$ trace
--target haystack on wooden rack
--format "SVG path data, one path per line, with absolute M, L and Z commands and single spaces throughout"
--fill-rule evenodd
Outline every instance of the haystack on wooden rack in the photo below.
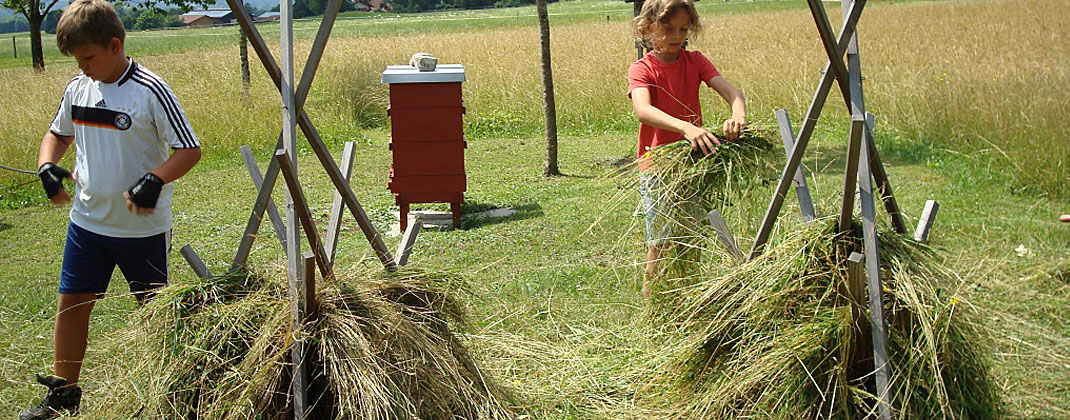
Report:
M 838 220 L 839 231 L 846 232 L 851 229 L 856 190 L 858 194 L 863 230 L 863 254 L 851 253 L 846 264 L 850 269 L 848 293 L 855 304 L 854 323 L 860 329 L 864 328 L 864 294 L 868 293 L 872 351 L 875 369 L 873 373 L 881 420 L 890 420 L 892 416 L 886 325 L 883 311 L 873 181 L 875 182 L 891 225 L 897 234 L 907 234 L 907 229 L 873 139 L 874 115 L 866 113 L 862 85 L 862 78 L 856 27 L 866 0 L 843 0 L 843 22 L 838 38 L 834 33 L 821 0 L 807 0 L 825 51 L 829 59 L 802 125 L 797 134 L 793 131 L 788 113 L 783 108 L 775 112 L 788 159 L 751 248 L 749 260 L 760 256 L 779 215 L 790 186 L 794 184 L 803 217 L 808 223 L 817 217 L 806 181 L 806 174 L 800 163 L 833 83 L 837 83 L 844 99 L 851 119 L 843 193 Z M 730 230 L 719 213 L 712 211 L 708 216 L 724 246 L 741 261 L 741 256 Z M 938 207 L 935 201 L 929 200 L 914 235 L 914 240 L 926 241 Z
M 333 266 L 344 207 L 349 209 L 385 269 L 392 270 L 406 263 L 420 225 L 416 223 L 409 227 L 401 243 L 396 260 L 371 222 L 348 184 L 354 157 L 353 143 L 346 143 L 341 166 L 347 171 L 342 173 L 303 108 L 331 32 L 343 0 L 329 0 L 299 84 L 294 89 L 293 30 L 292 2 L 285 0 L 280 1 L 280 67 L 247 12 L 243 3 L 236 0 L 226 0 L 242 30 L 282 96 L 282 128 L 267 170 L 262 175 L 248 146 L 241 147 L 241 153 L 258 194 L 230 270 L 244 270 L 263 218 L 267 214 L 286 253 L 289 290 L 294 330 L 299 339 L 292 356 L 294 368 L 292 389 L 295 419 L 307 418 L 309 408 L 306 348 L 300 338 L 308 335 L 300 330 L 305 320 L 315 316 L 315 273 L 317 268 L 324 279 L 333 279 Z M 321 240 L 299 180 L 296 156 L 296 130 L 299 126 L 336 189 L 326 241 Z M 199 277 L 210 277 L 211 273 L 192 247 L 186 244 L 181 253 Z M 281 174 L 286 185 L 286 218 L 284 223 L 272 199 L 272 191 Z M 300 253 L 300 231 L 302 227 L 312 252 Z

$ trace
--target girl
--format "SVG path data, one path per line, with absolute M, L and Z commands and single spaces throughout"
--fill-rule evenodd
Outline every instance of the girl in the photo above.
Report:
M 746 123 L 745 101 L 742 92 L 722 77 L 709 59 L 698 52 L 684 49 L 689 35 L 700 31 L 701 24 L 692 0 L 647 0 L 634 22 L 636 37 L 646 45 L 653 45 L 652 51 L 630 65 L 628 94 L 632 101 L 634 111 L 640 122 L 638 150 L 641 179 L 640 189 L 645 215 L 648 252 L 642 292 L 645 300 L 649 298 L 658 263 L 667 248 L 668 238 L 668 223 L 659 219 L 660 183 L 645 163 L 644 155 L 657 146 L 687 139 L 693 149 L 707 155 L 715 152 L 720 142 L 713 134 L 702 128 L 702 116 L 698 92 L 700 84 L 704 83 L 715 91 L 726 101 L 732 112 L 732 117 L 723 123 L 723 130 L 727 141 L 736 140 Z

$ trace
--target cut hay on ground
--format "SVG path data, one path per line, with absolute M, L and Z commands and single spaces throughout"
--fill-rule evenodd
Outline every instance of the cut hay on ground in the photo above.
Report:
M 294 340 L 284 282 L 241 276 L 231 276 L 177 283 L 163 290 L 152 302 L 137 312 L 130 329 L 110 343 L 116 351 L 116 367 L 103 379 L 111 394 L 100 398 L 100 418 L 292 419 L 290 365 Z M 366 272 L 351 275 L 318 291 L 319 317 L 308 323 L 312 384 L 311 399 L 317 403 L 312 419 L 501 419 L 514 417 L 505 406 L 503 393 L 479 369 L 449 327 L 463 322 L 458 306 L 429 283 L 453 281 L 449 276 L 413 273 L 401 274 L 374 274 Z
M 675 291 L 671 319 L 678 324 L 678 341 L 666 347 L 660 372 L 644 386 L 641 399 L 676 418 L 709 419 L 859 419 L 874 411 L 872 353 L 868 344 L 856 346 L 856 336 L 869 338 L 868 324 L 861 332 L 853 328 L 850 300 L 847 295 L 846 253 L 861 250 L 858 231 L 846 236 L 834 235 L 834 223 L 822 219 L 786 235 L 757 259 L 739 264 L 716 258 L 692 266 L 691 278 L 676 280 L 691 284 Z M 988 341 L 970 303 L 962 299 L 958 292 L 964 283 L 927 247 L 897 234 L 880 234 L 881 269 L 885 315 L 887 320 L 893 401 L 896 419 L 987 419 L 996 417 L 999 405 L 982 352 Z M 716 246 L 714 238 L 700 238 L 705 249 Z

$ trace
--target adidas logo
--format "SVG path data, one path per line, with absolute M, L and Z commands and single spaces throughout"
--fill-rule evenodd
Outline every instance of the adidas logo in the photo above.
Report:
M 94 105 L 97 108 L 106 108 L 107 106 L 106 101 L 105 103 L 104 99 L 102 99 Z

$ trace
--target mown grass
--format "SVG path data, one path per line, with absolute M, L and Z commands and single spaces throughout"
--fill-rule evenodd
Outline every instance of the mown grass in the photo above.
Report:
M 354 189 L 377 225 L 385 229 L 395 206 L 384 182 L 389 165 L 385 114 L 386 88 L 377 82 L 385 65 L 405 62 L 412 51 L 429 50 L 445 62 L 465 63 L 470 208 L 515 205 L 522 213 L 504 220 L 470 221 L 465 231 L 422 234 L 413 260 L 416 265 L 456 272 L 473 283 L 463 299 L 477 323 L 466 335 L 478 359 L 523 396 L 535 418 L 641 418 L 652 414 L 635 405 L 639 362 L 660 345 L 658 328 L 645 319 L 636 288 L 642 246 L 640 220 L 631 217 L 636 195 L 610 176 L 613 162 L 633 156 L 635 123 L 624 93 L 626 67 L 635 58 L 625 14 L 553 27 L 564 178 L 539 177 L 543 152 L 537 33 L 533 16 L 496 27 L 431 34 L 433 26 L 420 22 L 429 32 L 391 36 L 388 24 L 372 38 L 340 34 L 331 44 L 307 106 L 313 120 L 336 154 L 345 140 L 359 142 Z M 878 114 L 878 138 L 901 204 L 913 221 L 927 198 L 939 199 L 943 206 L 932 239 L 958 274 L 974 282 L 970 297 L 996 336 L 994 374 L 1008 404 L 1008 418 L 1058 418 L 1070 415 L 1070 391 L 1066 384 L 1070 336 L 1063 318 L 1070 298 L 1065 280 L 1070 229 L 1053 221 L 1058 213 L 1069 211 L 1064 190 L 1068 157 L 1065 129 L 1057 124 L 1065 113 L 1066 75 L 1065 9 L 1048 1 L 873 2 L 863 16 L 861 44 L 869 110 Z M 192 243 L 217 271 L 231 258 L 254 195 L 235 151 L 247 143 L 263 158 L 278 134 L 278 97 L 262 70 L 254 66 L 253 84 L 244 94 L 238 78 L 237 47 L 223 44 L 151 54 L 130 53 L 172 83 L 206 149 L 206 161 L 178 185 L 175 244 Z M 803 115 L 824 60 L 811 19 L 800 2 L 731 4 L 700 2 L 708 30 L 693 45 L 710 56 L 728 78 L 745 89 L 752 118 L 770 118 L 775 107 L 786 106 L 797 122 Z M 0 317 L 0 375 L 10 386 L 0 387 L 0 412 L 13 413 L 39 394 L 29 373 L 48 369 L 56 274 L 61 258 L 66 209 L 37 205 L 0 213 Z M 41 76 L 20 68 L 0 71 L 0 164 L 30 168 L 62 88 L 75 70 L 72 64 L 57 63 Z M 835 211 L 842 173 L 845 130 L 842 100 L 834 93 L 804 163 L 816 173 L 812 188 L 822 214 Z M 770 191 L 760 191 L 724 213 L 744 244 L 753 236 Z M 133 299 L 117 297 L 97 307 L 91 344 L 123 325 Z M 321 221 L 331 200 L 325 179 L 305 150 L 300 170 Z M 374 264 L 354 224 L 346 222 L 340 264 Z M 280 263 L 277 244 L 260 240 L 253 261 L 265 267 Z M 710 92 L 702 93 L 708 120 L 716 122 L 725 107 Z M 92 371 L 109 360 L 106 354 L 90 352 L 86 395 L 93 395 Z M 614 2 L 574 2 L 552 7 L 622 7 Z M 2 182 L 26 182 L 34 179 L 4 173 Z M 175 253 L 174 275 L 189 276 Z M 36 183 L 14 191 L 34 197 Z M 307 55 L 308 38 L 299 43 L 299 57 Z M 118 280 L 111 290 L 118 296 L 124 288 Z

